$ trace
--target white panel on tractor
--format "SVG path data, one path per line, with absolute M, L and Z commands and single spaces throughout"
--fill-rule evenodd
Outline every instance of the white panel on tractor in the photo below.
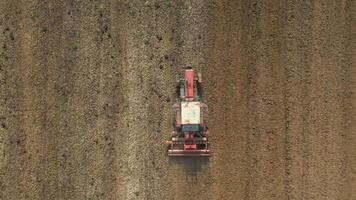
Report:
M 182 124 L 200 124 L 200 102 L 181 102 L 181 106 Z

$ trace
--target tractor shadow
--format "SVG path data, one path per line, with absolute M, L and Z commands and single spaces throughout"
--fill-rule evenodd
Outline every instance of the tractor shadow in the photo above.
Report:
M 192 185 L 196 185 L 198 181 L 198 172 L 201 171 L 202 167 L 202 166 L 207 165 L 209 161 L 209 157 L 170 157 L 169 162 L 171 164 L 181 166 L 185 172 L 185 176 L 186 182 L 192 184 Z

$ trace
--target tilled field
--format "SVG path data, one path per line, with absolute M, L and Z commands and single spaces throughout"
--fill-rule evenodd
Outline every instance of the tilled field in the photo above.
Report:
M 356 199 L 356 127 L 355 123 L 356 87 L 356 4 L 354 0 L 324 1 L 275 0 L 271 1 L 243 0 L 239 1 L 211 0 L 172 1 L 168 0 L 46 1 L 39 0 L 25 1 L 2 0 L 0 6 L 0 200 L 55 199 L 101 200 L 108 199 L 175 199 L 257 200 L 261 199 L 346 200 Z M 211 159 L 168 159 L 164 142 L 170 136 L 172 117 L 171 107 L 174 102 L 175 83 L 186 64 L 202 68 L 205 81 L 206 97 L 209 108 L 209 123 L 212 153 Z

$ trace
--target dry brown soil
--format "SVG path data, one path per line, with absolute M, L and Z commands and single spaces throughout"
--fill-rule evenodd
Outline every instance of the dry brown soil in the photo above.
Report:
M 268 1 L 248 0 L 90 0 L 84 1 L 44 0 L 1 0 L 0 5 L 0 200 L 71 199 L 84 200 L 125 199 L 161 199 L 270 200 L 298 199 L 307 200 L 356 200 L 356 2 L 352 0 L 272 0 Z M 164 143 L 171 130 L 171 106 L 174 102 L 174 86 L 183 68 L 187 63 L 201 68 L 205 79 L 206 97 L 209 108 L 209 124 L 211 132 L 211 146 L 213 153 L 211 159 L 168 159 Z

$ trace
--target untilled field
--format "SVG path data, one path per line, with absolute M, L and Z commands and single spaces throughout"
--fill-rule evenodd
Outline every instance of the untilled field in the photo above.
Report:
M 0 200 L 55 199 L 101 200 L 112 199 L 161 199 L 268 200 L 300 199 L 307 200 L 356 200 L 356 95 L 356 2 L 352 0 L 331 1 L 327 0 L 278 0 L 268 1 L 246 0 L 237 1 L 221 0 L 195 0 L 185 1 L 155 0 L 59 1 L 25 0 L 21 1 L 1 0 L 0 7 Z M 172 117 L 171 107 L 174 102 L 175 82 L 187 64 L 202 68 L 209 109 L 212 155 L 211 159 L 168 159 L 164 142 L 170 136 Z

